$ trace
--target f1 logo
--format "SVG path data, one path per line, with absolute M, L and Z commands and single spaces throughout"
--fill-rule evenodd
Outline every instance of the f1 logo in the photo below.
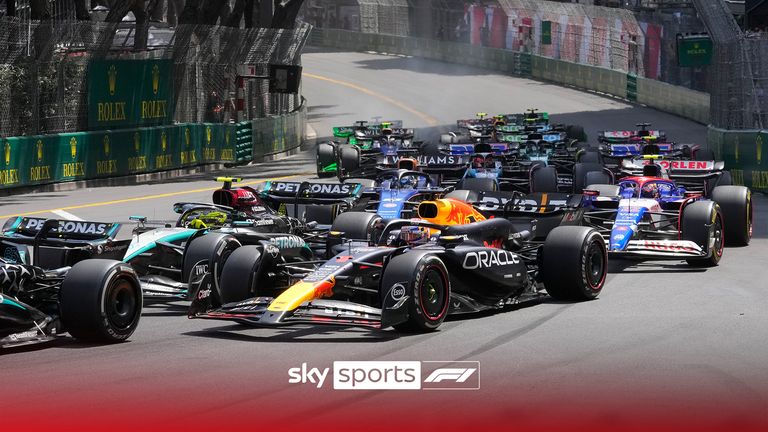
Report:
M 431 373 L 425 380 L 424 382 L 430 383 L 448 381 L 453 381 L 459 383 L 465 382 L 470 376 L 476 372 L 477 368 L 440 368 Z
M 426 376 L 422 383 L 422 389 L 427 390 L 476 390 L 480 388 L 479 365 L 479 361 L 456 361 L 452 362 L 440 361 L 422 361 L 422 376 Z

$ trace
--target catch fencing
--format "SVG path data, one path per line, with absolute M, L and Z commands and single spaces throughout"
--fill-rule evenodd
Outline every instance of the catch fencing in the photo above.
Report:
M 241 29 L 218 26 L 181 25 L 176 28 L 150 28 L 148 50 L 139 52 L 132 51 L 134 36 L 133 22 L 116 24 L 89 21 L 53 20 L 42 22 L 3 16 L 0 20 L 0 136 L 21 136 L 83 131 L 88 129 L 87 78 L 89 61 L 96 59 L 173 59 L 175 91 L 175 122 L 195 122 L 212 121 L 228 123 L 236 120 L 237 68 L 241 65 L 255 65 L 257 76 L 266 77 L 268 64 L 297 65 L 311 26 L 302 24 L 293 29 Z M 245 119 L 252 119 L 291 113 L 301 106 L 300 95 L 271 94 L 265 78 L 245 79 Z M 211 116 L 212 107 L 217 107 L 215 116 Z

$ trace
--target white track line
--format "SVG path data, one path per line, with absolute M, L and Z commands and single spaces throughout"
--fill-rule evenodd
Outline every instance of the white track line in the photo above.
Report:
M 62 210 L 58 209 L 60 210 L 52 210 L 51 212 L 58 216 L 59 216 L 67 220 L 78 221 L 84 221 L 84 219 L 82 219 L 66 211 Z

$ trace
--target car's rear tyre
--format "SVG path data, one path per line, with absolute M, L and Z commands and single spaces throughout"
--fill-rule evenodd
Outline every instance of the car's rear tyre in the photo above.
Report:
M 753 214 L 754 212 L 751 192 L 746 186 L 719 186 L 715 187 L 712 193 L 712 198 L 720 207 L 723 217 L 723 223 L 725 230 L 725 244 L 728 246 L 747 246 L 751 240 L 753 229 Z
M 351 173 L 359 169 L 360 165 L 360 151 L 357 147 L 350 145 L 343 145 L 338 148 L 337 174 L 339 179 L 346 177 Z
M 304 210 L 304 222 L 315 222 L 322 225 L 329 225 L 332 223 L 337 211 L 337 207 L 333 205 L 307 205 Z
M 229 258 L 224 265 L 221 273 L 220 288 L 220 293 L 222 304 L 239 302 L 256 296 L 256 283 L 258 271 L 262 260 L 262 246 L 247 245 L 243 246 L 232 252 Z
M 684 207 L 681 223 L 681 238 L 695 243 L 707 252 L 708 256 L 704 258 L 696 258 L 686 259 L 687 263 L 694 267 L 712 267 L 717 266 L 722 256 L 724 244 L 724 221 L 720 208 L 717 203 L 710 201 L 698 201 Z
M 553 167 L 548 166 L 534 170 L 531 176 L 530 192 L 534 193 L 554 193 L 558 192 L 558 183 L 557 170 Z
M 581 163 L 574 163 L 573 174 L 573 192 L 578 194 L 582 192 L 584 188 L 587 184 L 586 181 L 586 177 L 587 173 L 594 171 L 603 172 L 603 166 L 598 163 Z
M 700 149 L 694 153 L 694 160 L 699 161 L 711 161 L 715 160 L 715 156 L 713 150 L 709 149 Z
M 324 171 L 324 168 L 328 167 L 336 162 L 335 149 L 333 145 L 326 143 L 321 143 L 317 145 L 316 153 L 317 173 L 318 178 L 331 177 L 335 175 L 335 171 Z
M 481 192 L 498 191 L 498 184 L 496 180 L 491 178 L 471 178 L 467 177 L 460 180 L 456 186 L 456 189 L 468 190 L 472 191 Z
M 592 149 L 589 149 L 578 152 L 577 157 L 578 162 L 585 163 L 601 163 L 601 157 L 600 153 L 596 150 Z
M 90 342 L 111 343 L 124 341 L 132 335 L 139 323 L 143 301 L 140 284 L 135 274 L 127 264 L 118 261 L 98 259 L 89 259 L 75 264 L 68 272 L 61 285 L 60 299 L 61 322 L 64 329 L 77 339 Z
M 566 127 L 566 134 L 569 139 L 573 139 L 579 142 L 586 141 L 586 135 L 582 126 L 578 125 L 570 125 Z
M 590 300 L 596 298 L 602 290 L 605 281 L 607 268 L 607 253 L 603 237 L 595 230 L 587 227 L 575 226 L 561 226 L 552 230 L 547 237 L 542 249 L 541 266 L 539 270 L 540 277 L 549 295 L 556 300 Z
M 186 248 L 183 260 L 183 281 L 188 283 L 193 281 L 207 272 L 211 274 L 215 285 L 218 286 L 221 274 L 221 270 L 232 252 L 241 246 L 240 242 L 234 237 L 230 235 L 217 233 L 210 233 L 194 239 Z M 187 299 L 192 299 L 196 294 L 193 290 L 190 283 L 190 289 L 187 294 Z
M 350 240 L 358 240 L 372 242 L 376 242 L 375 227 L 382 219 L 378 214 L 366 212 L 357 212 L 353 211 L 339 214 L 334 221 L 330 231 L 340 232 L 344 233 L 344 238 Z
M 394 325 L 395 329 L 402 332 L 427 332 L 436 330 L 443 322 L 449 311 L 450 299 L 450 279 L 444 263 L 437 257 L 433 255 L 424 255 L 416 261 L 406 253 L 393 258 L 386 267 L 382 275 L 381 290 L 381 297 L 388 295 L 390 288 L 398 284 L 403 285 L 405 295 L 408 296 L 407 303 L 408 321 Z

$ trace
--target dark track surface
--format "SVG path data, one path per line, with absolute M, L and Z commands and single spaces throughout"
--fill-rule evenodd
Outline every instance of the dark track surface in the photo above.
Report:
M 598 300 L 573 304 L 551 302 L 471 319 L 450 320 L 434 334 L 399 336 L 391 331 L 377 332 L 320 328 L 248 329 L 222 322 L 187 320 L 183 304 L 148 307 L 131 342 L 94 348 L 66 340 L 49 347 L 37 347 L 0 355 L 0 400 L 6 411 L 17 407 L 32 414 L 41 404 L 54 412 L 86 412 L 84 419 L 128 399 L 132 410 L 147 410 L 146 419 L 238 418 L 290 403 L 295 414 L 272 410 L 270 423 L 312 426 L 314 421 L 342 421 L 346 414 L 381 410 L 383 416 L 407 416 L 415 424 L 428 424 L 433 415 L 469 422 L 474 411 L 488 419 L 557 422 L 559 418 L 626 423 L 648 415 L 677 417 L 688 416 L 720 426 L 751 417 L 768 423 L 768 265 L 767 199 L 758 194 L 755 237 L 750 247 L 727 249 L 719 267 L 700 272 L 678 262 L 634 264 L 614 261 L 606 287 Z M 638 121 L 647 121 L 682 142 L 705 142 L 705 127 L 670 115 L 592 94 L 474 69 L 414 59 L 354 53 L 306 53 L 303 91 L 310 104 L 309 118 L 319 137 L 327 136 L 330 127 L 376 116 L 401 120 L 431 139 L 459 117 L 471 117 L 476 112 L 516 112 L 532 106 L 550 112 L 556 122 L 584 124 L 589 137 L 600 127 L 631 128 Z M 474 392 L 419 392 L 403 399 L 403 392 L 352 393 L 288 384 L 288 369 L 306 362 L 312 367 L 331 367 L 333 360 L 480 360 L 481 390 Z M 61 209 L 85 220 L 126 221 L 129 215 L 143 214 L 153 219 L 172 218 L 171 203 L 184 200 L 208 200 L 214 184 L 208 175 L 157 184 L 8 197 L 0 199 L 0 215 L 34 212 L 53 217 L 49 210 Z M 305 153 L 280 161 L 236 170 L 250 180 L 314 172 L 314 153 Z

